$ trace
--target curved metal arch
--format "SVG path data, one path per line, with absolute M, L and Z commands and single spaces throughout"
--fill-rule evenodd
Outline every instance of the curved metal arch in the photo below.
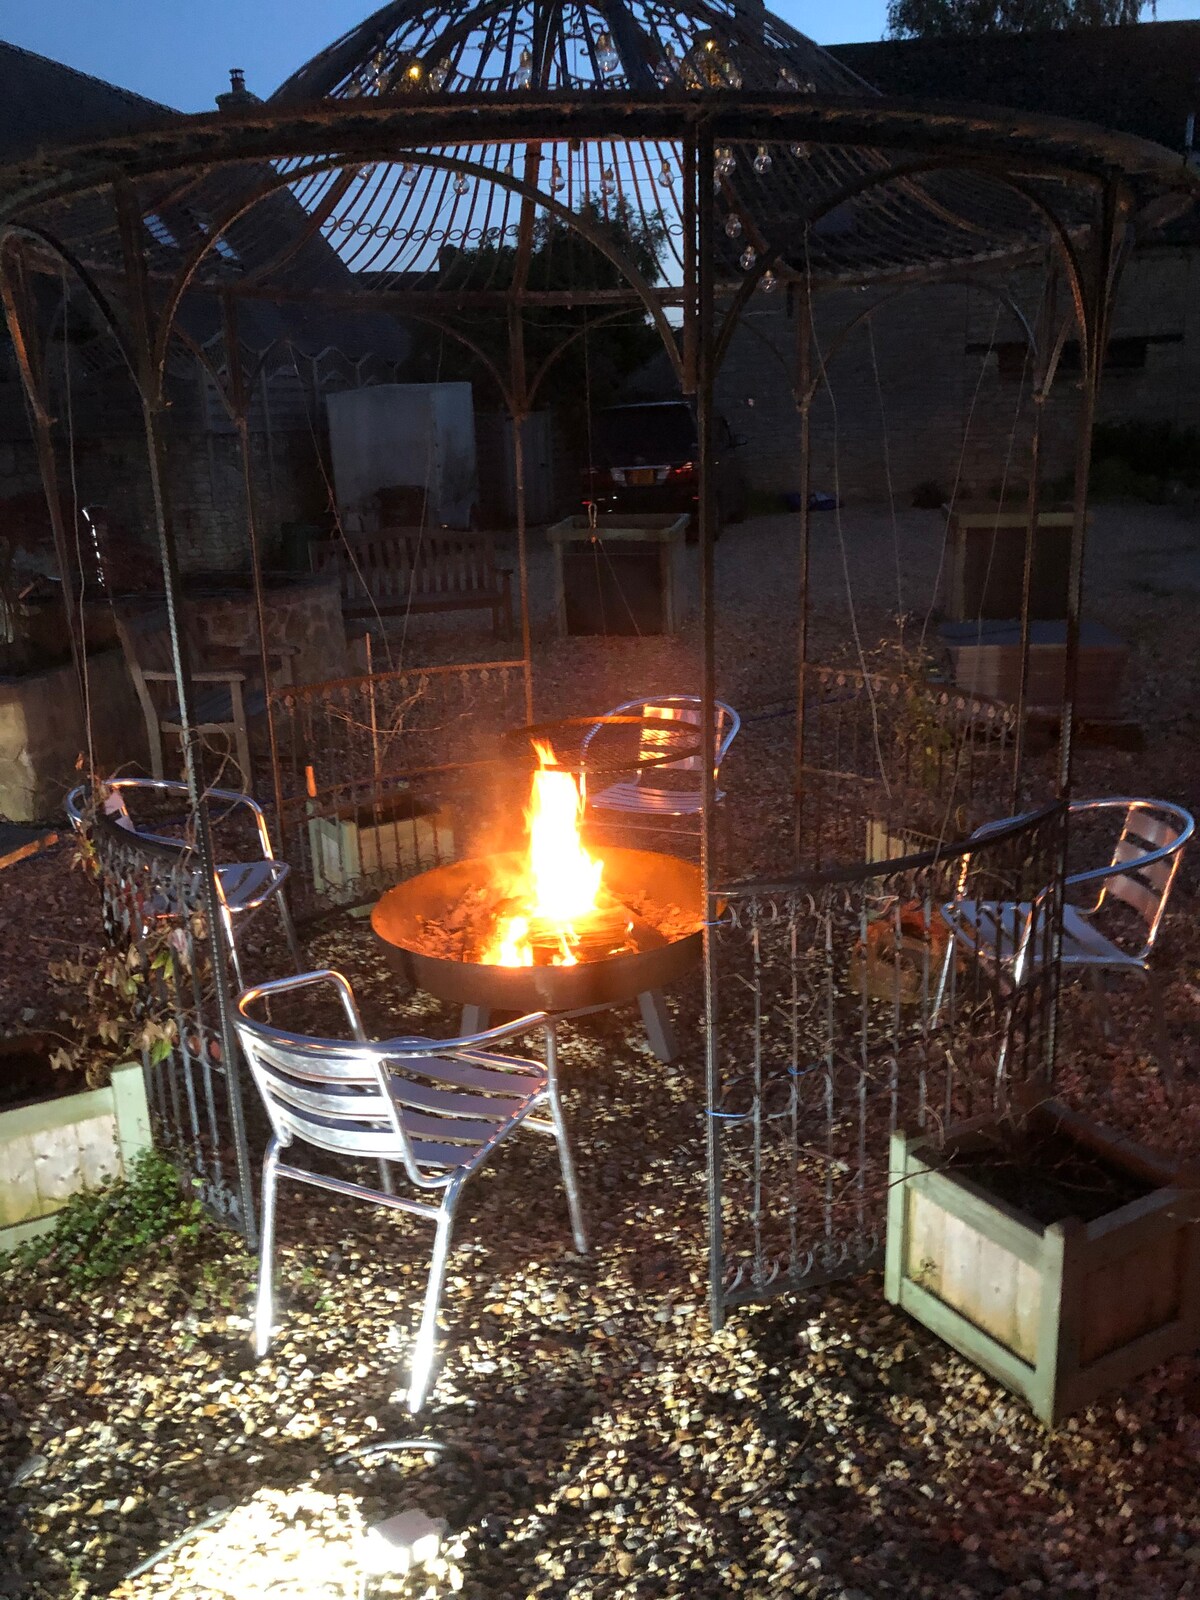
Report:
M 1072 283 L 1082 278 L 1082 270 L 1066 225 L 1038 194 L 1021 179 L 989 162 L 954 154 L 911 158 L 862 174 L 827 196 L 805 220 L 809 228 L 841 206 L 872 190 L 893 183 L 905 188 L 907 180 L 929 172 L 958 171 L 983 177 L 1013 190 L 1044 218 L 1056 243 L 1061 249 Z M 1097 188 L 1099 181 L 1086 172 L 1072 175 L 1080 182 Z M 753 215 L 752 208 L 744 205 L 740 208 L 742 216 Z M 782 258 L 784 253 L 777 248 L 776 253 Z
M 512 387 L 505 380 L 496 364 L 476 342 L 439 316 L 418 309 L 404 313 L 407 318 L 425 323 L 448 335 L 472 353 L 494 380 L 510 416 L 516 415 Z
M 816 210 L 804 220 L 810 228 L 840 206 L 874 189 L 928 172 L 956 170 L 983 176 L 1016 192 L 1042 216 L 1050 228 L 1052 240 L 1062 257 L 1082 330 L 1087 330 L 1088 324 L 1083 284 L 1083 269 L 1067 228 L 1060 217 L 1022 180 L 991 165 L 956 155 L 919 158 L 894 164 L 884 169 L 863 175 L 826 198 Z M 1087 174 L 1080 174 L 1081 181 L 1095 183 Z
M 659 299 L 642 273 L 597 229 L 579 215 L 530 183 L 496 169 L 486 168 L 477 163 L 452 159 L 433 152 L 405 152 L 405 157 L 412 165 L 469 175 L 520 194 L 560 220 L 599 250 L 636 292 L 652 318 L 677 371 L 681 371 L 679 357 Z M 247 198 L 242 199 L 220 218 L 185 262 L 162 309 L 152 361 L 160 386 L 166 347 L 178 309 L 204 259 L 233 224 L 267 198 L 299 180 L 344 168 L 347 164 L 343 155 L 324 158 L 284 174 L 277 173 Z M 394 165 L 395 152 L 384 158 Z
M 622 307 L 616 310 L 606 313 L 595 320 L 584 324 L 570 334 L 550 352 L 537 371 L 528 389 L 527 400 L 531 407 L 542 381 L 569 347 L 586 334 L 629 315 L 630 307 Z
M 137 385 L 136 364 L 115 310 L 88 270 L 69 248 L 48 231 L 34 226 L 12 222 L 0 222 L 0 256 L 11 239 L 25 239 L 33 241 L 47 249 L 69 269 L 94 304 Z
M 877 312 L 902 297 L 932 287 L 926 283 L 915 282 L 896 286 L 858 313 L 840 328 L 832 343 L 822 351 L 823 361 L 826 366 L 840 354 L 856 330 L 872 320 Z M 956 275 L 939 281 L 939 285 L 955 286 L 979 290 L 1003 304 L 1015 317 L 1025 332 L 1031 351 L 1036 353 L 1037 345 L 1036 335 L 1027 316 L 1008 291 L 983 279 Z M 719 368 L 734 328 L 730 325 L 728 337 L 724 325 L 717 349 L 716 363 Z M 822 378 L 819 373 L 813 378 L 807 398 L 811 401 L 822 386 Z

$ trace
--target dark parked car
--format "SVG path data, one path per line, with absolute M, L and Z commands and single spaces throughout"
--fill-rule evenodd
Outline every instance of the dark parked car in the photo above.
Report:
M 696 520 L 699 484 L 697 428 L 693 408 L 683 399 L 613 406 L 593 415 L 591 434 L 591 467 L 583 473 L 583 502 L 594 502 L 601 514 L 621 513 L 688 512 Z M 714 417 L 717 523 L 741 521 L 747 513 L 748 486 L 733 453 L 739 444 L 722 418 Z

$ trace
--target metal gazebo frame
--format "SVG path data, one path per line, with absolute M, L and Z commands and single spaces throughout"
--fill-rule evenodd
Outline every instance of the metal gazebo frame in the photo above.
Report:
M 129 364 L 142 409 L 200 875 L 214 946 L 216 1033 L 229 1071 L 237 1059 L 211 868 L 215 862 L 180 605 L 180 569 L 167 483 L 166 370 L 180 308 L 190 296 L 215 300 L 224 330 L 227 401 L 241 442 L 249 543 L 266 677 L 262 566 L 248 433 L 249 395 L 239 339 L 239 311 L 257 301 L 420 318 L 472 350 L 497 383 L 513 422 L 525 712 L 534 719 L 522 426 L 545 372 L 582 331 L 575 328 L 532 377 L 527 370 L 523 315 L 530 306 L 594 306 L 598 320 L 633 315 L 655 325 L 698 418 L 704 726 L 711 724 L 716 695 L 712 399 L 721 360 L 749 298 L 781 279 L 794 284 L 801 308 L 796 393 L 800 483 L 797 780 L 803 768 L 808 615 L 810 411 L 823 379 L 810 343 L 811 296 L 830 286 L 873 283 L 891 291 L 1050 255 L 1070 311 L 1042 318 L 1036 394 L 1047 395 L 1073 323 L 1081 346 L 1082 370 L 1058 781 L 1060 803 L 1070 794 L 1090 445 L 1113 296 L 1132 225 L 1186 204 L 1196 185 L 1174 154 L 1155 146 L 1049 118 L 884 100 L 779 20 L 725 0 L 696 0 L 684 11 L 653 0 L 509 0 L 440 12 L 411 0 L 389 4 L 302 70 L 268 104 L 183 119 L 82 146 L 47 150 L 0 170 L 0 293 L 31 411 L 77 667 L 84 672 L 57 469 L 51 394 L 39 340 L 38 273 L 65 274 L 92 303 Z M 371 289 L 314 287 L 297 267 L 294 244 L 243 280 L 231 275 L 217 244 L 244 236 L 279 192 L 300 199 L 312 233 L 358 232 L 387 255 Z M 722 1238 L 721 1064 L 717 927 L 729 886 L 717 882 L 713 772 L 705 771 L 701 855 L 708 910 L 704 962 L 709 1214 L 714 1322 L 732 1300 Z M 548 218 L 610 265 L 618 283 L 553 291 L 527 281 L 537 228 Z M 615 243 L 596 192 L 642 218 L 666 215 L 667 278 L 656 284 Z M 491 242 L 508 269 L 504 282 L 457 283 L 454 249 Z M 147 234 L 147 218 L 202 206 L 206 222 L 167 254 Z M 1026 546 L 1020 720 L 1028 677 L 1030 573 L 1038 510 L 1036 421 Z M 508 367 L 499 367 L 462 319 L 501 313 L 507 322 Z M 239 1133 L 240 1225 L 252 1238 L 254 1218 L 244 1134 Z M 476 233 L 454 211 L 485 191 L 496 220 Z M 751 244 L 739 257 L 718 217 L 736 213 Z M 270 720 L 275 801 L 282 813 L 280 761 Z M 1053 1049 L 1053 995 L 1049 1029 L 1038 1048 L 1048 1065 Z M 1058 830 L 1057 875 L 1065 870 L 1065 834 Z M 775 1280 L 760 1270 L 756 1293 Z

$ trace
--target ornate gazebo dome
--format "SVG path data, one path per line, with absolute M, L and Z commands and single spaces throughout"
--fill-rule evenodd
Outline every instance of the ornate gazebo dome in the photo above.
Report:
M 720 272 L 731 287 L 749 272 L 800 273 L 824 283 L 951 269 L 1040 246 L 1048 234 L 1036 203 L 1048 186 L 1024 193 L 980 164 L 968 175 L 946 169 L 963 151 L 957 118 L 943 119 L 944 152 L 922 160 L 904 142 L 906 120 L 923 151 L 938 127 L 929 112 L 886 102 L 830 54 L 759 5 L 704 0 L 669 6 L 654 0 L 525 0 L 452 6 L 395 0 L 351 30 L 285 82 L 269 102 L 281 114 L 318 103 L 365 101 L 444 108 L 446 130 L 456 125 L 454 106 L 503 107 L 515 125 L 527 107 L 521 138 L 475 143 L 452 139 L 399 151 L 392 166 L 312 176 L 293 189 L 354 272 L 369 272 L 376 288 L 463 290 L 466 270 L 454 260 L 469 252 L 472 292 L 507 292 L 523 219 L 582 217 L 602 230 L 615 219 L 654 243 L 659 297 L 669 298 L 683 281 L 686 226 L 682 145 L 645 115 L 658 105 L 691 118 L 706 109 L 789 103 L 812 114 L 806 137 L 774 135 L 773 118 L 764 114 L 759 138 L 731 138 L 716 151 Z M 1008 157 L 1044 132 L 1010 118 L 1003 132 Z M 479 277 L 481 251 L 492 253 L 486 285 Z

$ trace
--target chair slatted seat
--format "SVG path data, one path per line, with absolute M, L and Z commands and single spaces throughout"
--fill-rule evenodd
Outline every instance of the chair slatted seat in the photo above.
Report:
M 432 1378 L 437 1316 L 456 1207 L 464 1184 L 516 1130 L 526 1126 L 556 1139 L 576 1249 L 587 1249 L 570 1149 L 558 1094 L 554 1022 L 540 1013 L 487 1032 L 445 1042 L 409 1037 L 374 1043 L 366 1038 L 351 986 L 341 974 L 325 969 L 246 990 L 238 999 L 237 1033 L 274 1130 L 263 1163 L 261 1241 L 254 1339 L 260 1356 L 268 1349 L 273 1323 L 273 1264 L 277 1186 L 280 1177 L 360 1198 L 436 1222 L 436 1235 L 420 1326 L 414 1347 L 408 1403 L 414 1413 L 423 1406 Z M 286 1032 L 255 1016 L 260 1005 L 297 991 L 333 987 L 343 1007 L 351 1038 L 336 1039 Z M 379 1161 L 381 1189 L 281 1161 L 281 1154 L 294 1143 L 306 1144 L 331 1155 Z M 543 1062 L 494 1053 L 491 1047 L 535 1029 L 544 1031 L 545 1051 Z M 399 1164 L 422 1199 L 395 1194 L 390 1165 Z

